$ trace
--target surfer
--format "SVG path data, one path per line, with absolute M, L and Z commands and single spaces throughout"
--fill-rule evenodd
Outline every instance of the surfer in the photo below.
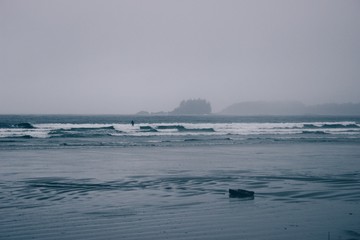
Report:
M 132 127 L 133 125 L 134 127 L 134 123 L 135 124 L 133 120 L 131 122 Z

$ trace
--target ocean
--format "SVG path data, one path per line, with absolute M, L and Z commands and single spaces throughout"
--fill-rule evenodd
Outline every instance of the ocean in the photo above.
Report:
M 102 146 L 107 147 L 126 147 L 139 146 L 143 147 L 164 146 L 194 146 L 231 145 L 278 142 L 290 143 L 324 142 L 332 142 L 359 143 L 360 137 L 360 117 L 245 117 L 223 116 L 118 116 L 114 115 L 100 116 L 47 115 L 43 116 L 31 115 L 26 116 L 16 115 L 11 116 L 1 115 L 0 120 L 0 149 L 38 149 L 80 147 L 81 148 Z M 135 122 L 134 126 L 130 125 L 131 121 Z
M 214 115 L 204 116 L 72 115 L 0 115 L 0 239 L 290 239 L 360 239 L 360 117 L 308 116 L 265 116 L 247 117 Z M 229 188 L 255 191 L 255 198 L 229 198 L 228 192 Z

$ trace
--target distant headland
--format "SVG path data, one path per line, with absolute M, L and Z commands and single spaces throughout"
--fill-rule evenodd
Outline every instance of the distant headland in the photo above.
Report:
M 250 102 L 242 102 L 231 105 L 220 112 L 218 114 L 229 115 L 254 116 L 259 115 L 336 115 L 334 116 L 340 115 L 344 116 L 346 115 L 351 116 L 360 115 L 360 103 L 344 103 L 342 104 L 332 103 L 313 105 L 306 105 L 300 102 L 288 101 L 277 101 L 273 102 L 259 101 L 254 101 Z

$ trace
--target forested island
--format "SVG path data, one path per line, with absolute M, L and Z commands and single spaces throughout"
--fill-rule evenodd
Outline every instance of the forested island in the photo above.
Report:
M 185 114 L 185 115 L 189 114 L 193 115 L 194 114 L 210 114 L 211 112 L 211 104 L 207 101 L 204 99 L 191 99 L 187 100 L 183 100 L 178 107 L 173 110 L 170 114 L 174 114 L 176 115 L 181 114 Z

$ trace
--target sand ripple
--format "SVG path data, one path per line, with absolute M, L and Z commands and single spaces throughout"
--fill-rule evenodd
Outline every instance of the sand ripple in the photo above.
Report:
M 209 195 L 226 195 L 228 188 L 243 188 L 252 190 L 256 192 L 256 198 L 265 198 L 271 200 L 288 202 L 292 200 L 303 201 L 310 201 L 318 199 L 322 199 L 348 201 L 360 201 L 360 176 L 359 172 L 355 172 L 338 175 L 325 176 L 297 175 L 255 175 L 250 172 L 234 172 L 230 171 L 226 172 L 221 172 L 214 172 L 214 175 L 197 176 L 176 174 L 157 176 L 131 176 L 124 179 L 100 182 L 95 179 L 79 179 L 46 177 L 42 178 L 34 178 L 28 179 L 14 183 L 2 183 L 0 186 L 5 193 L 11 191 L 10 198 L 17 199 L 34 199 L 40 201 L 59 201 L 63 199 L 69 199 L 80 198 L 92 194 L 105 194 L 110 193 L 121 194 L 121 192 L 137 192 L 137 194 L 142 195 L 142 190 L 146 190 L 143 194 L 151 194 L 164 197 L 185 197 L 201 195 L 205 194 Z M 0 200 L 7 202 L 6 194 L 0 194 Z

